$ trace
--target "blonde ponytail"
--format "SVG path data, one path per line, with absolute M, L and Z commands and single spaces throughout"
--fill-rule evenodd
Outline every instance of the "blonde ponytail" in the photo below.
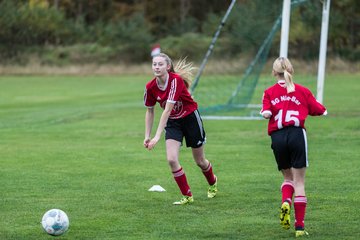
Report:
M 286 70 L 284 70 L 284 72 L 285 84 L 287 89 L 287 93 L 290 93 L 295 91 L 295 86 L 292 79 L 292 74 L 291 74 Z
M 173 72 L 176 73 L 181 76 L 181 77 L 184 81 L 185 84 L 188 89 L 191 85 L 193 76 L 193 70 L 197 69 L 194 67 L 192 62 L 188 62 L 187 63 L 186 58 L 180 59 L 174 67 L 173 63 L 171 59 L 167 54 L 163 53 L 159 53 L 156 57 L 163 57 L 168 65 L 170 65 L 170 67 L 169 72 Z
M 190 85 L 191 86 L 193 78 L 193 72 L 196 68 L 194 67 L 192 62 L 188 62 L 187 63 L 186 58 L 183 58 L 178 61 L 174 68 L 174 71 L 182 77 L 187 88 L 189 89 Z
M 292 74 L 294 73 L 293 67 L 289 59 L 282 57 L 280 57 L 276 59 L 273 64 L 273 69 L 277 75 L 282 76 L 284 77 L 286 89 L 287 89 L 287 93 L 290 93 L 295 91 L 295 86 L 293 80 Z

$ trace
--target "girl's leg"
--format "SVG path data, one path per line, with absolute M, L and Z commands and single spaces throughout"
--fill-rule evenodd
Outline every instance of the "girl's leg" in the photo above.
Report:
M 189 186 L 187 180 L 185 173 L 181 166 L 179 162 L 179 152 L 181 144 L 181 143 L 177 141 L 172 139 L 168 139 L 167 141 L 166 139 L 166 146 L 167 160 L 171 169 L 172 173 L 177 184 L 183 196 L 192 196 L 192 194 Z
M 207 191 L 208 198 L 214 198 L 216 195 L 218 190 L 217 185 L 217 177 L 214 175 L 211 163 L 205 158 L 204 150 L 204 146 L 202 146 L 198 148 L 192 148 L 193 157 L 196 163 L 202 170 L 203 174 L 205 177 L 209 185 L 208 192 Z
M 172 139 L 168 139 L 167 141 L 166 139 L 166 148 L 167 160 L 172 172 L 179 170 L 181 167 L 179 161 L 179 154 L 181 143 L 177 141 Z
M 307 203 L 307 199 L 305 193 L 305 176 L 306 168 L 304 167 L 305 168 L 297 169 L 293 168 L 292 170 L 294 178 L 295 192 L 294 204 L 295 214 L 295 229 L 298 230 L 304 230 L 304 222 Z
M 294 192 L 293 175 L 292 170 L 290 169 L 282 169 L 281 171 L 284 177 L 284 181 L 281 186 L 282 198 L 282 203 L 286 201 L 291 205 Z
M 201 168 L 203 173 L 209 184 L 210 185 L 214 185 L 216 181 L 216 177 L 213 173 L 212 166 L 210 162 L 205 158 L 204 150 L 204 146 L 202 146 L 198 148 L 192 148 L 192 151 L 193 157 L 197 165 Z
M 294 192 L 293 180 L 293 176 L 292 171 L 289 167 L 289 169 L 282 169 L 281 171 L 284 177 L 284 181 L 281 186 L 282 199 L 282 203 L 280 213 L 280 225 L 285 229 L 289 229 L 290 227 L 290 213 L 292 200 Z

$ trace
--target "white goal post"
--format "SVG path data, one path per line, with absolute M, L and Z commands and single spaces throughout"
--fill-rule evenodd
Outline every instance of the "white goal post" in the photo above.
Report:
M 288 56 L 288 44 L 289 34 L 290 22 L 291 4 L 291 0 L 283 0 L 282 19 L 281 28 L 281 32 L 280 51 L 280 57 L 283 57 L 287 58 Z
M 321 103 L 323 103 L 324 80 L 325 78 L 326 56 L 327 49 L 328 27 L 329 23 L 330 5 L 330 1 L 332 0 L 324 0 L 323 3 L 322 21 L 321 32 L 320 44 L 319 61 L 318 71 L 317 86 L 317 97 L 316 95 L 317 100 Z
M 322 0 L 323 7 L 322 14 L 322 20 L 320 41 L 319 56 L 318 66 L 317 87 L 317 93 L 316 98 L 321 104 L 323 101 L 323 96 L 325 75 L 326 59 L 327 44 L 328 32 L 329 19 L 330 7 L 330 0 Z M 282 23 L 281 29 L 280 52 L 280 57 L 287 57 L 288 49 L 288 40 L 290 24 L 291 0 L 283 0 Z

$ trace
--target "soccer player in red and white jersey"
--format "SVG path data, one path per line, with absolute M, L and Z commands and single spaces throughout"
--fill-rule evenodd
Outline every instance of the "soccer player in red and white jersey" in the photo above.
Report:
M 277 164 L 278 168 L 283 174 L 284 180 L 281 186 L 282 198 L 282 202 L 280 216 L 280 224 L 286 229 L 290 229 L 290 211 L 294 194 L 294 199 L 293 204 L 295 212 L 295 233 L 296 237 L 303 236 L 308 234 L 305 230 L 304 222 L 307 199 L 305 193 L 305 171 L 308 166 L 307 149 L 307 141 L 304 123 L 308 115 L 315 116 L 326 115 L 327 111 L 325 107 L 317 101 L 309 89 L 293 82 L 292 75 L 294 71 L 291 63 L 287 58 L 279 57 L 274 61 L 272 73 L 276 77 L 277 83 L 265 90 L 262 101 L 262 108 L 261 113 L 264 118 L 269 119 L 268 126 L 268 133 L 271 137 L 271 145 Z
M 144 103 L 147 108 L 145 116 L 145 133 L 144 146 L 149 150 L 153 149 L 159 140 L 164 129 L 165 129 L 166 150 L 167 160 L 169 164 L 175 180 L 183 196 L 180 201 L 174 202 L 175 205 L 183 205 L 193 202 L 193 196 L 187 181 L 185 173 L 179 162 L 179 153 L 183 138 L 185 138 L 187 147 L 191 147 L 193 157 L 196 163 L 201 169 L 209 185 L 208 190 L 208 198 L 214 198 L 217 192 L 217 177 L 213 174 L 212 165 L 205 157 L 204 150 L 204 145 L 206 140 L 202 120 L 197 109 L 198 105 L 193 99 L 188 90 L 191 82 L 191 72 L 193 69 L 192 63 L 187 63 L 184 58 L 174 67 L 171 59 L 165 53 L 161 53 L 153 57 L 152 62 L 152 69 L 155 77 L 145 85 Z M 163 110 L 158 125 L 155 136 L 151 139 L 151 132 L 154 120 L 154 108 L 157 102 Z

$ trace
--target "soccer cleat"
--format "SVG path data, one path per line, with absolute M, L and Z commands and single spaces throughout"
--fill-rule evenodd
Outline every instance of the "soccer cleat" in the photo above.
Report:
M 304 230 L 296 230 L 295 235 L 295 237 L 300 237 L 307 236 L 310 234 Z
M 216 176 L 216 180 L 214 184 L 209 186 L 208 191 L 208 198 L 214 198 L 216 195 L 218 190 L 217 185 L 217 178 Z
M 289 202 L 285 201 L 284 201 L 281 206 L 280 213 L 280 224 L 284 229 L 288 230 L 290 227 L 290 206 Z
M 173 204 L 176 205 L 184 205 L 192 203 L 194 201 L 193 196 L 183 196 L 183 198 L 179 201 L 174 202 Z

